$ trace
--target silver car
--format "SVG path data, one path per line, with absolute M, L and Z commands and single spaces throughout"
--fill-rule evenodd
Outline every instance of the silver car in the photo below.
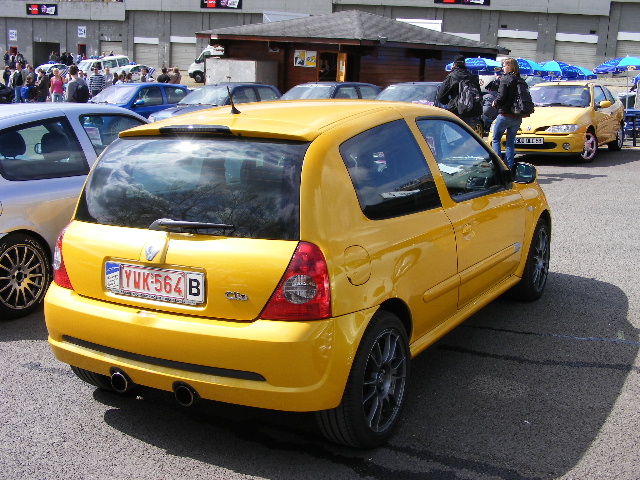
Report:
M 70 219 L 80 191 L 90 168 L 104 148 L 117 138 L 120 131 L 146 123 L 146 118 L 116 106 L 70 103 L 32 103 L 1 106 L 0 111 L 0 319 L 16 318 L 28 314 L 40 306 L 51 279 L 52 255 L 58 235 Z

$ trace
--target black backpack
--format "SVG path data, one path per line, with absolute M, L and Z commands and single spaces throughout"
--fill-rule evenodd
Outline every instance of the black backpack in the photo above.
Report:
M 522 78 L 518 77 L 516 83 L 516 94 L 512 110 L 513 114 L 522 117 L 528 117 L 535 111 L 535 106 L 529 91 L 528 85 Z
M 75 91 L 70 101 L 78 103 L 87 103 L 90 97 L 89 89 L 86 83 L 77 82 L 77 86 Z
M 479 89 L 471 79 L 461 79 L 458 85 L 459 91 L 456 104 L 457 106 L 457 112 L 459 116 L 464 117 L 480 116 L 482 113 L 482 96 Z

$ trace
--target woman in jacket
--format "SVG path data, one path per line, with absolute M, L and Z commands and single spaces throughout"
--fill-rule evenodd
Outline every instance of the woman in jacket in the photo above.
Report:
M 498 114 L 493 124 L 492 148 L 499 155 L 501 155 L 501 141 L 506 130 L 506 143 L 504 160 L 510 170 L 515 162 L 515 140 L 522 121 L 521 117 L 514 114 L 512 108 L 514 104 L 517 93 L 517 82 L 520 76 L 518 62 L 513 58 L 508 58 L 503 61 L 503 71 L 505 72 L 500 79 L 500 83 L 497 96 L 492 105 L 498 109 Z

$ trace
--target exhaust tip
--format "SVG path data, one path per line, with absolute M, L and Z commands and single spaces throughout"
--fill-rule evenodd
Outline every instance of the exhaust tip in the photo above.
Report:
M 111 385 L 114 390 L 119 393 L 124 393 L 132 388 L 134 384 L 130 378 L 125 372 L 118 368 L 112 367 L 110 370 L 111 375 L 110 377 Z
M 199 400 L 200 400 L 200 396 L 195 389 L 191 386 L 184 382 L 175 382 L 173 385 L 173 389 L 175 398 L 178 404 L 184 407 L 190 407 Z

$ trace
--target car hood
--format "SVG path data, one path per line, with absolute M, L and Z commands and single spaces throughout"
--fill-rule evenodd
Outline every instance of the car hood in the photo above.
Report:
M 548 126 L 555 125 L 576 124 L 581 125 L 590 123 L 590 109 L 581 107 L 546 107 L 536 106 L 534 113 L 530 116 L 522 119 L 521 129 L 524 130 L 531 126 L 530 131 L 547 128 Z

